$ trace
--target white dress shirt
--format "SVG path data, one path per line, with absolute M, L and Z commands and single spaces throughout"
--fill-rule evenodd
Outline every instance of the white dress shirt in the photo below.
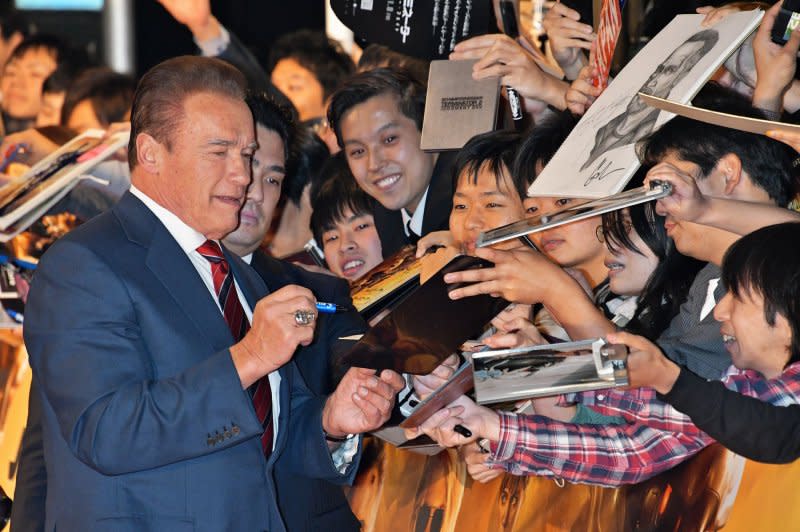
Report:
M 403 224 L 403 229 L 407 237 L 410 236 L 409 229 L 418 237 L 423 236 L 423 221 L 427 197 L 429 187 L 427 187 L 422 198 L 417 206 L 413 215 L 409 215 L 408 211 L 405 208 L 401 209 L 401 213 Z
M 211 263 L 198 252 L 197 248 L 207 240 L 203 235 L 187 225 L 173 213 L 160 205 L 144 193 L 132 185 L 129 191 L 146 205 L 161 222 L 172 236 L 189 259 L 209 291 L 209 295 L 220 309 L 220 313 L 224 316 L 222 308 L 220 307 L 212 276 Z M 279 390 L 281 378 L 277 370 L 268 374 L 272 396 L 273 434 L 273 449 L 278 432 L 278 421 L 280 410 Z M 252 311 L 238 284 L 234 279 L 236 291 L 248 322 L 252 323 Z M 251 253 L 249 259 L 253 258 Z

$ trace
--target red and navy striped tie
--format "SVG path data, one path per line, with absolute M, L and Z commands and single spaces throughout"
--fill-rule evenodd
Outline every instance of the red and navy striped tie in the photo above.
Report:
M 210 262 L 214 287 L 220 307 L 223 311 L 224 318 L 231 332 L 235 342 L 241 340 L 250 328 L 236 290 L 233 275 L 218 243 L 208 240 L 196 250 Z M 269 455 L 272 449 L 273 435 L 272 410 L 272 395 L 268 376 L 264 375 L 257 383 L 253 401 L 256 413 L 264 428 L 264 432 L 261 439 L 262 445 L 265 455 Z

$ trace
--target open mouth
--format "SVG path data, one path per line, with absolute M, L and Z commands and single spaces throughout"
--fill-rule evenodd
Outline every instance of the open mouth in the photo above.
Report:
M 365 265 L 365 261 L 361 259 L 352 259 L 345 262 L 342 266 L 342 274 L 346 277 L 351 277 L 357 275 L 364 266 Z
M 373 182 L 376 187 L 382 190 L 390 188 L 396 183 L 400 180 L 400 174 L 396 173 L 381 178 Z

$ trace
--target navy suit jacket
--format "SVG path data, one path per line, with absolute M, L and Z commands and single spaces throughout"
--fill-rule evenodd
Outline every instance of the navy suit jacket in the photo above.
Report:
M 355 342 L 339 341 L 340 338 L 365 332 L 367 325 L 353 307 L 349 292 L 349 286 L 345 280 L 327 275 L 314 273 L 256 251 L 250 264 L 266 283 L 271 292 L 289 284 L 300 285 L 310 289 L 319 301 L 331 302 L 353 309 L 348 312 L 333 314 L 320 314 L 316 324 L 314 341 L 308 346 L 300 348 L 295 354 L 293 359 L 309 388 L 315 395 L 324 396 L 331 393 L 346 369 L 336 363 L 336 358 Z M 304 531 L 309 532 L 322 530 L 355 531 L 360 530 L 360 523 L 352 512 L 340 486 L 325 481 L 296 474 L 279 459 L 274 472 L 280 510 L 289 531 L 296 532 Z
M 25 339 L 41 404 L 42 431 L 47 472 L 46 530 L 209 530 L 283 530 L 272 475 L 277 460 L 285 470 L 342 484 L 352 480 L 358 459 L 344 476 L 334 468 L 320 425 L 324 398 L 310 393 L 293 361 L 281 368 L 280 413 L 275 449 L 267 461 L 260 448 L 261 426 L 256 417 L 249 394 L 242 388 L 228 351 L 233 340 L 217 306 L 190 261 L 157 218 L 137 199 L 128 192 L 114 208 L 58 241 L 41 260 L 26 308 Z M 251 306 L 267 292 L 261 279 L 237 257 L 226 254 L 239 285 Z

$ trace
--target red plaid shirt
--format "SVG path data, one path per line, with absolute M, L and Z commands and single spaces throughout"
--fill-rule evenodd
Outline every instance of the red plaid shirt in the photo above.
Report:
M 556 421 L 540 415 L 531 416 L 500 413 L 500 441 L 492 445 L 491 459 L 501 468 L 518 475 L 555 475 L 572 482 L 611 486 L 641 482 L 684 461 L 711 443 L 712 439 L 693 425 L 688 417 L 657 398 L 654 390 L 649 387 L 632 390 L 605 390 L 575 394 L 574 400 L 602 414 L 623 417 L 626 423 L 615 425 L 581 425 Z M 753 370 L 744 371 L 731 367 L 722 380 L 729 389 L 780 406 L 800 403 L 800 361 L 786 368 L 777 379 L 768 380 Z

